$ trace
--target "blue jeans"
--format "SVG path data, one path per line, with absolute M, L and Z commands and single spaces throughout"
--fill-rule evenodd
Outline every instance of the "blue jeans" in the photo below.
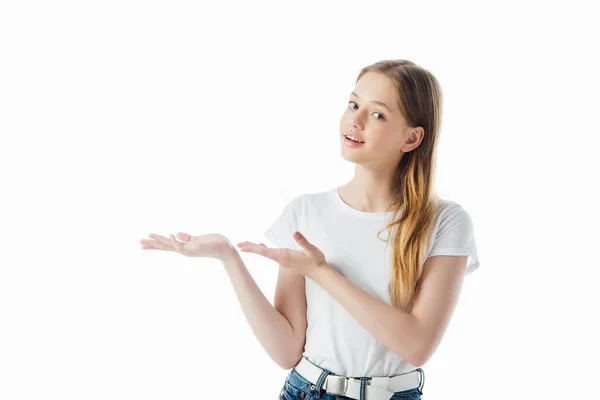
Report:
M 324 383 L 327 372 L 323 371 L 316 385 L 314 385 L 297 372 L 295 369 L 292 369 L 288 375 L 279 396 L 279 400 L 311 400 L 315 399 L 326 400 L 348 400 L 352 398 L 344 396 L 328 394 L 322 387 Z M 424 379 L 422 379 L 419 387 L 393 393 L 395 394 L 389 400 L 421 400 L 422 391 L 424 384 Z M 371 377 L 361 377 L 355 379 L 361 379 L 361 400 L 370 400 L 366 398 L 366 381 Z M 422 369 L 418 369 L 424 378 L 424 373 Z M 313 385 L 315 389 L 310 389 Z

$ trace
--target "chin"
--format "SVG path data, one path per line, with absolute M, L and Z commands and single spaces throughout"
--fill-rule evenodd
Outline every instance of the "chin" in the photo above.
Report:
M 355 163 L 362 163 L 364 158 L 365 158 L 363 153 L 363 155 L 357 153 L 355 154 L 351 148 L 345 148 L 345 145 L 342 144 L 342 149 L 341 147 L 340 151 L 342 158 L 348 161 Z

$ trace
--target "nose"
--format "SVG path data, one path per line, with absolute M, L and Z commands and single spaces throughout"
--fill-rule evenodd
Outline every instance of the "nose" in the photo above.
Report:
M 352 131 L 357 133 L 363 131 L 356 125 L 352 124 L 347 127 L 346 132 Z
M 350 130 L 360 130 L 360 125 L 358 122 L 359 118 L 360 118 L 358 114 L 353 114 L 355 115 L 350 116 L 348 121 L 347 128 Z

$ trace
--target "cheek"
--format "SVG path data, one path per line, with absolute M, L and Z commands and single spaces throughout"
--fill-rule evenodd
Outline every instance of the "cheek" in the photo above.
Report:
M 388 132 L 381 130 L 371 130 L 368 135 L 369 139 L 368 144 L 370 144 L 370 147 L 375 148 L 379 150 L 384 153 L 388 152 L 392 149 L 396 148 L 400 145 L 396 137 Z
M 358 120 L 355 122 L 360 122 L 364 124 L 368 122 L 364 119 L 365 115 L 357 115 L 358 111 L 352 109 L 347 105 L 342 114 L 342 122 L 347 123 L 345 124 L 351 123 L 354 119 Z
M 340 125 L 346 125 L 350 122 L 350 118 L 348 114 L 348 112 L 347 110 L 342 113 L 342 114 L 340 122 Z

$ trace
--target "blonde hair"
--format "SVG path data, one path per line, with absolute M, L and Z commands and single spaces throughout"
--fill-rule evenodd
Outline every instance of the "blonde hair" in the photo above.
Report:
M 424 130 L 424 137 L 419 146 L 403 155 L 395 171 L 394 182 L 393 202 L 390 209 L 393 210 L 393 221 L 377 233 L 378 239 L 381 232 L 389 229 L 396 232 L 388 236 L 386 247 L 393 241 L 392 276 L 389 288 L 393 306 L 406 310 L 412 306 L 429 244 L 429 240 L 437 215 L 438 206 L 440 199 L 434 192 L 434 184 L 437 144 L 441 122 L 442 108 L 442 91 L 437 79 L 427 70 L 408 60 L 383 60 L 363 68 L 358 75 L 357 82 L 366 72 L 378 72 L 390 77 L 396 90 L 397 104 L 409 127 L 421 126 Z M 399 211 L 402 215 L 396 220 Z

